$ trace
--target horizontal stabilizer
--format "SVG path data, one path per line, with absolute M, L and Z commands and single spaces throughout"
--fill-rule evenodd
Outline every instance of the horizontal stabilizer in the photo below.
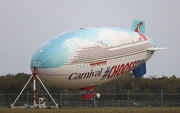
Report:
M 158 51 L 163 50 L 168 48 L 165 47 L 163 48 L 149 48 L 146 50 L 151 51 Z
M 144 75 L 145 73 L 146 75 L 146 63 L 145 63 L 141 65 L 140 66 L 133 70 L 133 75 L 137 78 L 138 78 Z

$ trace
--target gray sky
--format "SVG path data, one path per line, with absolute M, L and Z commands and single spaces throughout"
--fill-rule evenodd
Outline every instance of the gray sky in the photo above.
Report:
M 10 73 L 15 74 L 22 72 L 25 73 L 31 73 L 30 68 L 30 61 L 33 54 L 38 47 L 45 41 L 52 37 L 67 31 L 84 27 L 102 26 L 103 27 L 117 27 L 129 29 L 133 20 L 136 19 L 143 19 L 146 23 L 146 35 L 153 39 L 158 47 L 168 47 L 168 49 L 161 51 L 156 52 L 152 57 L 147 63 L 147 74 L 144 76 L 155 75 L 160 78 L 162 75 L 169 76 L 175 75 L 180 77 L 179 71 L 180 57 L 180 51 L 178 50 L 180 47 L 179 41 L 180 31 L 179 29 L 180 25 L 180 1 L 178 0 L 0 0 L 0 75 L 5 75 Z

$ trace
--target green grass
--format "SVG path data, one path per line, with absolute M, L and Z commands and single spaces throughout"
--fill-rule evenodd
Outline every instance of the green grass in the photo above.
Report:
M 94 109 L 92 106 L 92 108 L 88 107 L 89 108 L 64 108 L 60 110 L 61 109 L 18 109 L 14 108 L 16 109 L 6 108 L 0 108 L 0 113 L 180 113 L 180 108 L 178 107 L 165 107 L 162 109 L 159 107 L 128 107 L 130 108 L 124 107 L 109 107 L 105 108 L 107 107 L 98 108 Z

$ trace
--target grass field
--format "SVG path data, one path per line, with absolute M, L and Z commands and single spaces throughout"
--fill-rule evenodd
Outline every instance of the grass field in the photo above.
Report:
M 165 107 L 162 109 L 159 107 L 128 107 L 130 108 L 125 107 L 119 108 L 121 107 L 111 107 L 107 108 L 103 107 L 104 108 L 95 108 L 97 109 L 91 108 L 64 108 L 60 110 L 61 109 L 18 109 L 4 108 L 0 108 L 0 113 L 180 113 L 180 108 L 178 107 Z

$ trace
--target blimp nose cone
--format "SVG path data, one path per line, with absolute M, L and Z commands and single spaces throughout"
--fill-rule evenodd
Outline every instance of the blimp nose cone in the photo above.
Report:
M 32 67 L 41 68 L 43 67 L 41 62 L 39 61 L 35 61 L 32 63 Z
M 31 59 L 30 66 L 31 69 L 35 67 L 38 69 L 43 69 L 58 68 L 64 65 L 65 62 L 67 62 L 69 55 L 67 51 L 68 51 L 66 47 L 62 46 L 59 41 L 59 40 L 52 39 L 52 40 L 45 43 L 36 50 Z
M 53 50 L 45 50 L 41 49 L 41 50 L 36 51 L 31 60 L 31 62 L 30 67 L 32 68 L 36 67 L 38 69 L 45 69 L 58 67 L 61 65 L 58 65 L 60 61 L 60 59 L 62 57 L 58 56 L 61 57 L 59 58 L 56 57 L 59 55 L 56 55 L 57 52 Z

